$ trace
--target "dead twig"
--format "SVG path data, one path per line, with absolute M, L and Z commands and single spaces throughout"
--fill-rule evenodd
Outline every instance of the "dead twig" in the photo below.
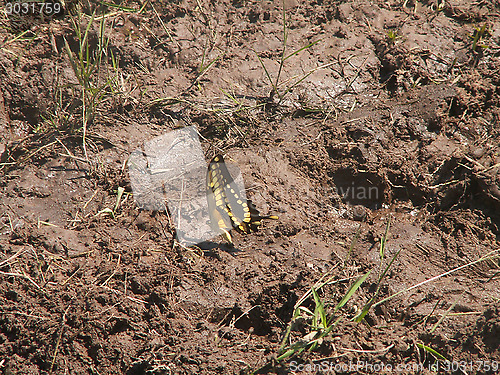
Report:
M 0 268 L 4 266 L 4 265 L 8 263 L 12 260 L 28 251 L 30 249 L 21 249 L 13 255 L 7 259 L 1 262 L 0 263 Z
M 66 309 L 62 317 L 61 326 L 56 344 L 56 345 L 51 363 L 50 369 L 49 370 L 49 374 L 52 374 L 53 369 L 57 355 L 62 337 L 63 332 L 64 330 L 64 326 L 66 322 L 66 316 L 71 306 L 70 304 Z

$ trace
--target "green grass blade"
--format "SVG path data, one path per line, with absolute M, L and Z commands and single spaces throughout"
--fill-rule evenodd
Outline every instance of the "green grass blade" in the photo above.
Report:
M 437 328 L 442 322 L 450 313 L 456 305 L 458 302 L 458 297 L 457 300 L 452 304 L 451 305 L 441 317 L 433 326 L 430 330 L 429 332 L 432 333 L 434 333 Z M 460 295 L 463 296 L 463 295 L 464 294 Z
M 447 358 L 442 355 L 435 350 L 430 347 L 424 345 L 419 343 L 416 343 L 417 346 L 425 351 L 429 352 L 432 355 L 437 359 L 442 359 L 440 360 L 448 361 Z
M 355 318 L 355 322 L 361 322 L 364 318 L 372 306 L 373 301 L 371 299 L 363 308 L 360 314 Z
M 348 253 L 345 260 L 344 261 L 344 267 L 345 267 L 347 262 L 350 257 L 351 253 L 360 237 L 361 229 L 361 223 L 360 223 L 356 232 L 355 236 L 352 241 L 348 251 Z
M 113 210 L 113 212 L 116 212 L 120 204 L 122 196 L 125 190 L 126 189 L 122 187 L 118 187 L 117 199 L 116 202 L 115 206 Z
M 385 253 L 385 248 L 388 234 L 390 226 L 390 217 L 387 223 L 385 232 L 382 238 L 381 237 L 380 250 L 380 256 L 381 262 L 383 261 Z
M 279 361 L 281 361 L 293 355 L 297 350 L 293 348 L 292 348 L 290 349 L 289 349 L 285 352 L 279 356 L 278 356 L 276 360 Z
M 198 68 L 198 72 L 201 73 L 202 73 L 206 56 L 209 41 L 207 40 L 203 49 L 203 51 L 200 64 Z
M 327 329 L 327 319 L 324 307 L 324 305 L 319 296 L 314 288 L 312 288 L 312 291 L 314 298 L 316 306 L 315 311 L 315 320 L 318 315 L 321 320 L 321 324 L 323 329 Z
M 78 80 L 81 86 L 83 86 L 83 83 L 79 68 L 76 62 L 69 45 L 65 37 L 63 37 L 65 45 L 65 51 L 70 61 L 70 64 L 72 68 L 74 73 Z
M 379 280 L 378 284 L 377 289 L 374 295 L 370 300 L 363 308 L 361 312 L 357 317 L 356 315 L 355 321 L 358 322 L 362 321 L 373 305 L 374 302 L 380 290 L 380 284 L 383 279 L 394 261 L 397 257 L 401 251 L 403 249 L 400 249 L 393 257 L 389 263 L 380 277 Z
M 401 248 L 400 250 L 398 250 L 386 267 L 383 272 L 381 276 L 380 277 L 379 282 L 384 278 L 394 261 L 402 250 Z
M 309 309 L 303 306 L 299 306 L 295 311 L 299 313 L 298 314 L 294 314 L 294 318 L 295 318 L 300 315 L 300 312 L 304 312 L 308 315 L 310 316 L 314 316 L 314 313 Z
M 87 55 L 87 59 L 89 56 L 88 57 L 89 52 L 89 48 L 88 41 L 87 41 L 90 29 L 92 26 L 95 16 L 95 11 L 94 11 L 87 25 L 83 38 L 83 39 L 84 40 L 80 39 L 80 48 L 81 52 L 82 50 L 86 45 Z
M 280 100 L 282 100 L 282 98 L 279 92 L 278 91 L 277 86 L 276 86 L 271 78 L 269 73 L 262 60 L 258 54 L 254 51 L 259 61 L 265 72 L 267 77 L 271 84 L 275 93 L 279 96 Z
M 214 64 L 225 55 L 226 52 L 224 51 L 215 58 L 206 66 L 200 66 L 199 71 L 199 73 L 203 74 L 204 73 Z
M 282 2 L 282 6 L 283 28 L 283 48 L 280 60 L 279 68 L 278 72 L 274 86 L 276 87 L 276 93 L 278 93 L 277 90 L 278 85 L 285 59 L 284 59 L 287 43 L 288 34 L 287 29 L 286 17 L 285 4 L 285 0 L 283 0 Z M 280 97 L 280 101 L 282 100 L 282 96 L 278 96 Z
M 241 104 L 235 97 L 224 90 L 225 89 L 219 88 L 223 93 L 223 94 L 231 100 L 235 104 L 239 106 L 241 106 Z
M 285 61 L 291 57 L 295 55 L 296 55 L 302 51 L 307 49 L 320 42 L 321 40 L 320 38 L 319 40 L 312 42 L 305 46 L 293 52 L 284 58 L 283 61 Z
M 315 71 L 316 70 L 313 70 L 309 72 L 300 79 L 293 84 L 294 85 L 289 86 L 281 96 L 280 99 L 280 104 L 281 102 L 283 97 L 295 87 L 303 81 Z
M 346 304 L 352 296 L 367 278 L 370 274 L 372 270 L 370 270 L 363 276 L 359 277 L 355 283 L 351 286 L 346 294 L 343 298 L 335 308 L 334 311 L 336 312 Z

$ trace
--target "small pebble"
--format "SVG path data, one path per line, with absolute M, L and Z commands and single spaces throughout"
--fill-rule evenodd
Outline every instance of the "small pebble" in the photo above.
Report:
M 485 153 L 484 149 L 477 147 L 479 148 L 475 148 L 472 152 L 472 156 L 477 159 L 481 158 L 484 154 Z
M 364 206 L 360 205 L 357 205 L 353 207 L 352 212 L 353 216 L 353 220 L 357 221 L 361 221 L 365 219 L 367 214 L 366 208 Z

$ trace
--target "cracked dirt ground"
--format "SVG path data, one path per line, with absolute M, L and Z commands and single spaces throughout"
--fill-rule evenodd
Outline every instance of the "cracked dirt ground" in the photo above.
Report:
M 359 361 L 395 366 L 408 365 L 406 373 L 492 374 L 500 355 L 500 265 L 498 260 L 500 213 L 500 2 L 496 1 L 285 1 L 286 59 L 280 70 L 284 42 L 283 8 L 280 2 L 235 0 L 127 2 L 97 8 L 92 2 L 68 3 L 72 10 L 62 17 L 42 22 L 0 14 L 0 374 L 185 374 L 288 373 L 300 368 L 303 373 L 321 373 L 318 364 L 341 365 Z M 216 238 L 218 246 L 206 251 L 177 246 L 168 213 L 139 210 L 134 204 L 126 163 L 131 152 L 153 138 L 177 128 L 181 122 L 197 126 L 207 159 L 220 152 L 240 167 L 249 196 L 262 213 L 279 214 L 279 221 L 266 221 L 256 234 L 234 234 L 234 250 Z M 325 273 L 331 282 L 316 291 L 329 319 L 342 319 L 311 349 L 277 361 L 287 346 L 312 340 L 323 332 L 307 312 L 319 313 L 313 296 L 300 300 Z M 371 273 L 342 308 L 333 311 L 352 285 L 367 272 Z M 81 68 L 72 66 L 71 61 L 95 64 L 84 89 Z M 115 206 L 119 186 L 126 190 L 114 216 L 97 213 Z M 361 323 L 353 320 L 374 296 L 373 305 Z M 380 246 L 389 221 L 390 225 L 381 263 Z M 368 368 L 360 368 L 340 373 L 372 373 Z M 294 307 L 300 302 L 302 316 L 294 319 Z M 467 366 L 446 372 L 447 363 Z M 98 10 L 84 39 L 91 14 Z M 379 277 L 393 258 L 393 262 L 380 282 Z M 272 90 L 279 73 L 278 92 Z

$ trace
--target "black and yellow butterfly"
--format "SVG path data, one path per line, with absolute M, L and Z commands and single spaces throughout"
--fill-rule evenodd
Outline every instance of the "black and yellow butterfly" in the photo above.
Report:
M 232 243 L 232 239 L 229 232 L 233 229 L 246 234 L 258 231 L 262 219 L 278 219 L 278 216 L 261 216 L 259 212 L 250 200 L 242 196 L 236 183 L 229 172 L 222 156 L 217 154 L 210 162 L 207 173 L 207 198 L 211 224 L 213 230 L 224 235 L 228 242 Z

